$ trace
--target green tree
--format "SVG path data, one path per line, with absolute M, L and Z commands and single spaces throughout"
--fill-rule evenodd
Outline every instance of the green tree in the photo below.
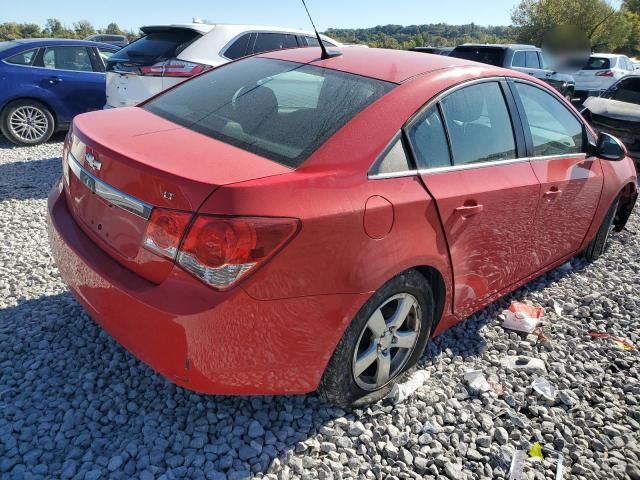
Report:
M 104 33 L 108 34 L 117 35 L 126 35 L 126 31 L 125 33 L 122 29 L 121 30 L 117 23 L 113 22 L 109 23 L 104 31 Z
M 75 38 L 75 32 L 65 26 L 57 19 L 49 18 L 51 19 L 47 19 L 43 33 L 48 36 L 55 38 Z
M 94 26 L 89 21 L 85 20 L 81 20 L 73 24 L 74 31 L 77 38 L 83 39 L 87 37 L 96 33 Z
M 557 31 L 564 32 L 573 31 L 572 35 L 579 35 L 583 37 L 591 48 L 614 50 L 626 44 L 633 28 L 623 12 L 616 10 L 604 0 L 523 0 L 512 10 L 512 20 L 518 31 L 518 40 L 524 43 L 530 43 L 540 46 L 549 38 L 558 35 Z M 572 36 L 566 34 L 565 38 L 569 40 Z

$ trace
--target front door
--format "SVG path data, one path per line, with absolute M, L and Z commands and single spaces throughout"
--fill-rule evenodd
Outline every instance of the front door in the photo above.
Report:
M 540 186 L 528 159 L 518 157 L 518 149 L 524 151 L 521 129 L 518 142 L 505 98 L 509 93 L 506 85 L 496 81 L 488 81 L 456 89 L 416 118 L 406 129 L 425 186 L 437 204 L 450 252 L 454 279 L 454 313 L 459 316 L 466 316 L 475 310 L 483 300 L 514 283 L 523 276 L 519 270 L 520 260 L 530 247 L 530 235 L 537 208 Z
M 532 232 L 534 243 L 538 248 L 530 250 L 523 260 L 522 269 L 532 273 L 577 250 L 582 243 L 595 213 L 603 184 L 603 175 L 599 158 L 586 156 L 586 134 L 583 124 L 560 99 L 538 86 L 532 84 L 514 81 L 512 85 L 522 116 L 529 149 L 532 159 L 531 164 L 542 187 L 540 194 L 538 210 Z

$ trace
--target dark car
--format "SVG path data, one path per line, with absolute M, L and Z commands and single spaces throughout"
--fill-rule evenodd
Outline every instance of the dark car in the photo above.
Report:
M 629 151 L 629 155 L 636 161 L 636 165 L 640 166 L 640 72 L 624 76 L 613 85 L 601 97 L 590 97 L 585 100 L 584 107 L 581 113 L 597 130 L 615 135 L 625 144 Z
M 47 141 L 55 131 L 66 129 L 75 115 L 102 108 L 105 102 L 105 59 L 119 49 L 110 45 L 79 40 L 49 39 L 31 39 L 0 42 L 0 129 L 6 138 L 15 144 L 34 145 Z
M 89 41 L 105 43 L 116 46 L 121 48 L 128 45 L 130 43 L 128 39 L 125 35 L 103 34 L 96 34 L 85 38 L 86 41 Z
M 575 91 L 575 82 L 573 76 L 557 72 L 550 68 L 541 49 L 531 45 L 507 44 L 465 44 L 455 48 L 448 56 L 466 59 L 523 72 L 531 75 L 551 85 L 566 98 L 571 101 Z
M 426 47 L 413 47 L 408 50 L 418 52 L 424 53 L 428 53 L 447 56 L 453 51 L 453 47 L 435 47 L 430 46 Z

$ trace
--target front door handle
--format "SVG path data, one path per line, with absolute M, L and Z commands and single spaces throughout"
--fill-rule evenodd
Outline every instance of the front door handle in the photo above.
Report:
M 454 209 L 454 213 L 464 218 L 471 216 L 476 215 L 483 211 L 483 205 L 479 204 L 474 205 L 467 205 L 458 207 Z
M 563 192 L 560 190 L 556 187 L 552 187 L 551 189 L 545 192 L 544 192 L 543 196 L 549 198 L 560 196 L 559 195 Z

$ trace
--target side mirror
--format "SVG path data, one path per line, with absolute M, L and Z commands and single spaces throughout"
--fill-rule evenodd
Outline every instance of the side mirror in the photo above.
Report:
M 609 134 L 601 132 L 598 139 L 595 154 L 601 158 L 612 161 L 618 161 L 624 159 L 627 154 L 627 150 L 620 140 Z

